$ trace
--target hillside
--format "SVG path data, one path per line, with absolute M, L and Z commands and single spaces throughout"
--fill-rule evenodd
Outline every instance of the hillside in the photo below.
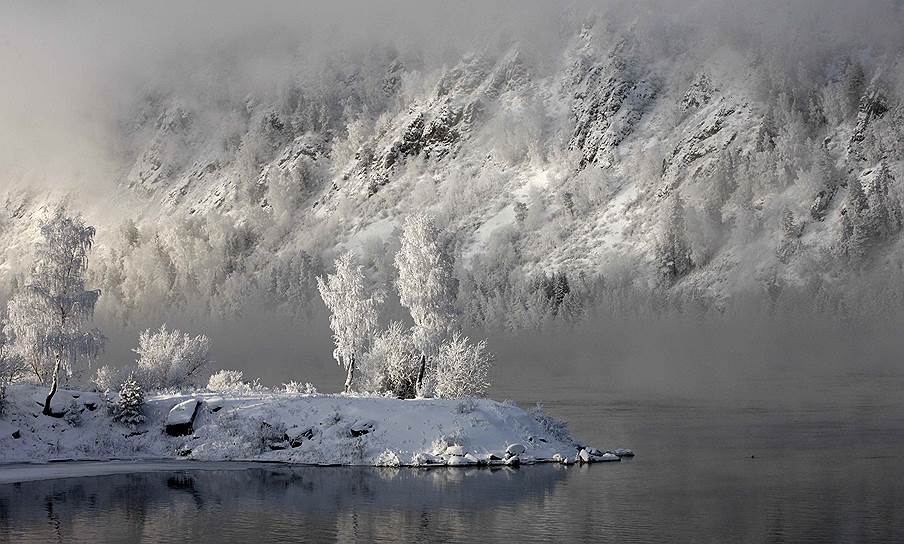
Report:
M 816 292 L 842 290 L 863 270 L 900 270 L 904 144 L 900 51 L 866 50 L 854 44 L 830 48 L 794 67 L 783 61 L 782 44 L 716 44 L 694 36 L 694 27 L 643 25 L 619 25 L 603 18 L 562 18 L 556 51 L 540 56 L 529 43 L 512 42 L 463 50 L 440 61 L 389 46 L 331 52 L 317 63 L 298 53 L 270 90 L 215 93 L 219 78 L 200 86 L 147 88 L 115 127 L 119 173 L 100 199 L 81 206 L 77 190 L 64 186 L 45 191 L 14 181 L 0 191 L 0 278 L 7 292 L 23 277 L 41 214 L 61 198 L 82 211 L 99 232 L 91 273 L 104 294 L 100 310 L 128 318 L 136 310 L 153 316 L 176 308 L 227 316 L 254 304 L 272 304 L 295 316 L 308 311 L 316 297 L 313 280 L 345 248 L 359 252 L 376 283 L 392 282 L 391 252 L 401 220 L 414 211 L 429 210 L 445 230 L 458 267 L 460 308 L 476 323 L 493 323 L 554 288 L 557 276 L 568 278 L 566 293 L 586 300 L 616 286 L 721 304 L 744 291 L 773 297 L 787 287 Z M 562 306 L 562 296 L 541 296 L 544 305 Z

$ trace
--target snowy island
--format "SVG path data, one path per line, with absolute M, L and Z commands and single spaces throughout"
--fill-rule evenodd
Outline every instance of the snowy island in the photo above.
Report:
M 335 272 L 317 277 L 317 286 L 327 310 L 335 348 L 333 357 L 346 373 L 343 395 L 320 395 L 313 386 L 292 381 L 275 390 L 245 381 L 242 370 L 211 371 L 210 338 L 161 327 L 139 333 L 135 364 L 90 365 L 103 351 L 107 336 L 91 325 L 100 291 L 86 288 L 88 257 L 96 230 L 60 208 L 53 210 L 42 225 L 31 278 L 8 302 L 7 316 L 0 316 L 0 463 L 112 459 L 184 459 L 206 461 L 257 461 L 320 465 L 433 466 L 517 465 L 540 462 L 581 463 L 616 461 L 632 452 L 625 450 L 604 451 L 580 445 L 568 434 L 565 424 L 545 415 L 539 407 L 530 413 L 512 404 L 478 398 L 489 387 L 488 371 L 494 358 L 485 341 L 473 342 L 463 334 L 454 305 L 456 283 L 452 259 L 441 242 L 441 234 L 428 214 L 411 215 L 405 222 L 396 261 L 399 302 L 409 310 L 412 326 L 393 320 L 384 329 L 379 309 L 386 293 L 370 281 L 350 251 L 335 259 Z
M 580 463 L 615 461 L 634 454 L 629 450 L 602 451 L 575 443 L 563 425 L 538 409 L 528 412 L 512 404 L 483 399 L 401 399 L 259 391 L 233 395 L 208 392 L 156 396 L 144 400 L 144 423 L 125 426 L 109 417 L 110 403 L 100 393 L 60 390 L 53 400 L 53 416 L 42 415 L 44 391 L 28 384 L 9 387 L 7 413 L 0 423 L 0 459 L 1 463 L 125 459 L 187 459 L 207 461 L 255 461 L 321 465 L 411 466 L 420 467 L 530 464 L 539 462 Z

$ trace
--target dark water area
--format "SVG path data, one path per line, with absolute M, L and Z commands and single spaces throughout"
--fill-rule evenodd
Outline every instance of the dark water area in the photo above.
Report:
M 896 376 L 830 372 L 823 376 L 746 379 L 737 384 L 724 383 L 698 389 L 694 395 L 642 395 L 620 385 L 573 379 L 550 380 L 541 385 L 501 387 L 493 394 L 525 404 L 543 398 L 547 411 L 568 420 L 573 433 L 588 443 L 605 447 L 630 446 L 639 453 L 634 460 L 587 466 L 541 465 L 499 469 L 403 469 L 292 467 L 268 465 L 230 470 L 174 470 L 0 484 L 0 542 L 386 542 L 399 541 L 444 542 L 901 542 L 904 536 L 904 379 Z

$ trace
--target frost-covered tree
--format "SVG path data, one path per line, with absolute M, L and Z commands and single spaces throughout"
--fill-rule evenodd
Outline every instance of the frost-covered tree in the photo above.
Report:
M 31 281 L 9 301 L 9 319 L 19 352 L 31 356 L 33 369 L 40 383 L 50 383 L 43 410 L 44 415 L 51 415 L 51 401 L 58 388 L 61 372 L 71 373 L 77 362 L 84 358 L 94 358 L 104 346 L 105 338 L 97 328 L 89 329 L 88 325 L 93 318 L 95 306 L 100 295 L 100 290 L 87 290 L 85 277 L 88 266 L 88 254 L 92 246 L 95 228 L 85 225 L 81 218 L 66 215 L 62 208 L 58 208 L 41 227 L 42 240 L 38 244 Z
M 851 179 L 848 184 L 848 194 L 843 212 L 840 250 L 852 263 L 862 263 L 874 245 L 902 229 L 902 210 L 897 195 L 888 189 L 893 179 L 886 165 L 883 162 L 869 180 L 869 193 L 865 191 L 860 179 Z
M 667 281 L 672 282 L 686 274 L 693 268 L 693 264 L 690 244 L 687 238 L 685 220 L 685 213 L 682 198 L 676 193 L 668 204 L 659 230 L 656 248 L 657 260 L 661 277 Z
M 8 325 L 4 319 L 0 319 L 0 415 L 3 411 L 7 386 L 17 380 L 24 374 L 26 369 L 24 361 L 20 354 L 16 353 L 13 348 L 11 340 L 8 335 L 9 330 Z
M 420 366 L 420 352 L 414 344 L 411 333 L 399 322 L 392 322 L 388 328 L 375 335 L 372 345 L 365 355 L 363 368 L 366 376 L 369 390 L 380 393 L 390 393 L 399 398 L 413 398 L 417 393 L 416 389 Z
M 421 367 L 418 380 L 419 393 L 423 394 L 422 384 L 430 358 L 435 354 L 440 344 L 453 332 L 457 331 L 456 314 L 454 306 L 456 283 L 453 273 L 453 261 L 440 243 L 438 230 L 429 215 L 422 213 L 408 217 L 405 221 L 400 243 L 401 247 L 395 258 L 395 264 L 399 274 L 397 282 L 401 304 L 408 309 L 414 322 L 413 341 L 422 354 Z
M 450 339 L 441 345 L 434 359 L 435 369 L 432 386 L 435 396 L 439 398 L 457 398 L 478 395 L 484 392 L 489 385 L 488 378 L 488 371 L 493 359 L 487 348 L 485 340 L 472 345 L 468 338 L 455 331 Z
M 210 341 L 206 335 L 191 336 L 177 329 L 167 330 L 165 323 L 155 333 L 148 329 L 140 333 L 138 347 L 133 351 L 138 354 L 136 378 L 146 390 L 173 388 L 197 384 L 197 379 L 210 362 Z
M 345 393 L 351 391 L 358 364 L 372 338 L 377 326 L 378 314 L 377 309 L 383 299 L 382 293 L 372 292 L 367 288 L 362 266 L 356 264 L 353 255 L 349 252 L 339 257 L 335 262 L 336 272 L 316 278 L 321 296 L 330 313 L 330 322 L 335 348 L 333 355 L 339 365 L 346 369 Z
M 119 394 L 119 398 L 113 408 L 113 419 L 131 427 L 134 427 L 146 421 L 142 411 L 144 403 L 144 395 L 141 386 L 133 376 L 129 376 L 122 384 Z

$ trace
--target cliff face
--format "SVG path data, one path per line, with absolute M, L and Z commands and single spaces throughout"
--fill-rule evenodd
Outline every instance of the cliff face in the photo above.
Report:
M 615 33 L 588 23 L 575 31 L 552 61 L 539 62 L 513 44 L 503 50 L 473 52 L 445 65 L 430 67 L 416 57 L 383 50 L 292 81 L 278 92 L 213 104 L 173 91 L 149 96 L 122 135 L 130 143 L 120 178 L 108 201 L 84 210 L 98 230 L 95 279 L 119 298 L 159 291 L 172 300 L 209 299 L 226 288 L 242 291 L 247 283 L 281 285 L 296 271 L 285 263 L 303 262 L 310 275 L 342 249 L 357 249 L 382 280 L 392 274 L 383 255 L 392 244 L 393 231 L 408 213 L 428 209 L 447 230 L 462 271 L 503 258 L 509 279 L 542 271 L 630 278 L 636 288 L 700 291 L 716 300 L 742 289 L 829 279 L 900 255 L 900 193 L 902 178 L 902 108 L 894 74 L 901 61 L 887 58 L 853 61 L 842 52 L 809 81 L 782 80 L 770 72 L 762 53 L 711 54 L 680 46 L 666 56 L 629 33 Z M 9 188 L 0 195 L 0 272 L 7 287 L 27 268 L 29 247 L 42 211 L 61 195 Z M 677 277 L 661 277 L 665 239 L 682 239 L 689 249 L 688 264 Z M 859 190 L 868 204 L 851 211 Z M 679 200 L 682 217 L 665 220 Z

